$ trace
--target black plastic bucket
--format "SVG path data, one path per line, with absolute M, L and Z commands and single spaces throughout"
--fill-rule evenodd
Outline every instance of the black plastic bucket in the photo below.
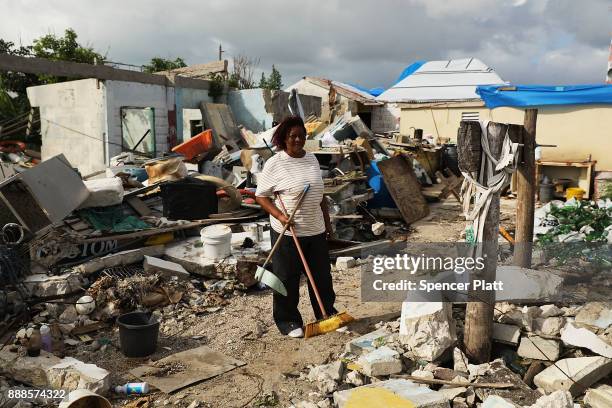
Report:
M 154 316 L 148 313 L 140 312 L 131 312 L 117 317 L 117 323 L 119 327 L 120 346 L 123 354 L 128 357 L 144 357 L 153 354 L 156 349 L 159 330 L 159 323 Z

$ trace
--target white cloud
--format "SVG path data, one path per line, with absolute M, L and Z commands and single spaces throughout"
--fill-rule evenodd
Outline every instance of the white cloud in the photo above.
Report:
M 23 0 L 5 2 L 0 18 L 0 38 L 29 44 L 32 40 L 51 31 L 61 35 L 66 27 L 75 28 L 81 42 L 90 44 L 113 60 L 133 64 L 145 63 L 153 56 L 182 57 L 191 65 L 217 59 L 219 42 L 224 45 L 226 59 L 238 54 L 261 58 L 260 69 L 269 72 L 273 63 L 282 72 L 284 84 L 288 84 L 305 75 L 314 75 L 371 86 L 389 86 L 406 66 L 418 59 L 428 60 L 455 57 L 475 57 L 494 67 L 504 79 L 518 83 L 600 82 L 605 71 L 609 42 L 609 12 L 606 0 L 592 0 L 588 5 L 570 0 L 507 0 L 496 2 L 481 0 L 433 1 L 429 0 L 327 1 L 305 0 L 293 3 L 279 0 L 261 0 L 254 2 L 227 0 L 156 2 L 144 0 L 48 0 L 43 2 Z

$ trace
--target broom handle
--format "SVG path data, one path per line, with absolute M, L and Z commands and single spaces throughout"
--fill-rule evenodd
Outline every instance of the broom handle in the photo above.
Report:
M 271 250 L 262 267 L 263 269 L 267 265 L 270 260 L 278 247 L 285 233 L 302 203 L 310 187 L 309 184 L 305 186 L 303 191 L 301 192 L 295 207 L 288 219 L 288 222 L 284 225 L 282 230 L 279 236 Z
M 296 246 L 302 262 L 306 273 L 316 297 L 319 306 L 322 314 L 325 319 L 329 318 L 328 317 L 318 290 L 315 284 L 314 279 L 311 272 L 306 260 L 300 244 L 295 232 L 295 228 L 292 226 L 290 226 L 290 230 L 292 234 L 293 239 Z M 277 197 L 281 205 L 283 213 L 286 215 L 286 209 L 280 195 L 277 194 Z

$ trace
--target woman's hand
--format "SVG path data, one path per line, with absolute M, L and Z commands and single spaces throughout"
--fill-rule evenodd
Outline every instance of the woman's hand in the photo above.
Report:
M 293 222 L 292 220 L 290 224 L 289 221 L 289 217 L 281 213 L 274 216 L 282 223 L 283 227 L 284 226 L 289 223 L 290 225 L 294 223 Z

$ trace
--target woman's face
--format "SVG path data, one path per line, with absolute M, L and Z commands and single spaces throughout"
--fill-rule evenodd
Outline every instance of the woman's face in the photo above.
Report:
M 304 131 L 300 126 L 295 126 L 290 129 L 285 141 L 286 145 L 286 150 L 288 154 L 293 155 L 300 155 L 304 152 L 305 136 Z

